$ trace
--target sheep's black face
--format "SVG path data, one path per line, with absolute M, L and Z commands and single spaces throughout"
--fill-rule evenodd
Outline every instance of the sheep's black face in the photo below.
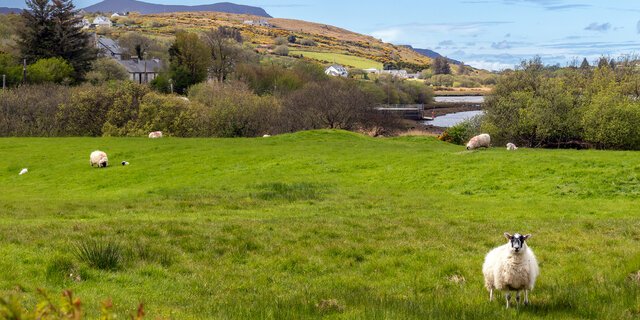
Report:
M 100 165 L 102 167 L 107 167 L 107 162 L 101 162 Z
M 505 237 L 510 241 L 511 249 L 516 253 L 520 251 L 524 248 L 525 244 L 525 240 L 529 238 L 530 236 L 529 234 L 524 236 L 518 233 L 513 234 L 515 235 L 510 235 L 507 233 L 505 233 Z

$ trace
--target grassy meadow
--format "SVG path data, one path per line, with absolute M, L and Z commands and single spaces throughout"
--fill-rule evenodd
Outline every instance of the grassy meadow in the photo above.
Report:
M 291 55 L 303 55 L 304 57 L 318 60 L 323 61 L 329 61 L 338 64 L 361 69 L 375 68 L 381 70 L 383 69 L 383 64 L 380 62 L 365 58 L 356 56 L 339 53 L 328 51 L 312 51 L 290 50 L 289 53 Z
M 99 315 L 99 301 L 111 297 L 122 318 L 143 301 L 149 318 L 196 319 L 208 318 L 229 319 L 514 319 L 637 319 L 640 315 L 640 281 L 632 275 L 640 270 L 640 152 L 520 149 L 508 153 L 503 147 L 471 152 L 428 136 L 376 139 L 342 131 L 311 131 L 264 138 L 213 139 L 79 138 L 0 138 L 0 293 L 23 296 L 26 305 L 36 304 L 36 286 L 57 294 L 68 288 L 81 298 L 88 316 Z M 538 257 L 541 272 L 527 307 L 506 310 L 503 293 L 489 303 L 481 272 L 484 255 L 492 248 L 506 242 L 502 232 L 533 233 L 528 243 Z M 89 167 L 89 154 L 98 148 L 108 153 L 111 166 L 101 169 Z M 28 174 L 17 175 L 26 166 Z

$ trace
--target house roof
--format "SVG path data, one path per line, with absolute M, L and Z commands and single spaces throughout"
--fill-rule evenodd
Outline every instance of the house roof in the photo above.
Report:
M 347 71 L 347 70 L 344 66 L 338 65 L 332 65 L 326 69 L 331 68 L 333 68 L 339 71 Z
M 112 54 L 120 54 L 124 51 L 122 47 L 121 47 L 113 40 L 108 38 L 100 37 L 98 39 L 98 47 L 99 49 L 103 49 Z
M 145 72 L 145 61 L 146 63 L 146 72 L 151 72 L 158 71 L 163 68 L 163 64 L 161 60 L 157 59 L 145 60 L 131 59 L 129 60 L 118 60 L 117 62 L 124 66 L 130 73 L 138 73 Z
M 102 16 L 97 16 L 93 21 L 94 24 L 104 24 L 108 23 L 111 24 L 111 22 L 108 17 Z

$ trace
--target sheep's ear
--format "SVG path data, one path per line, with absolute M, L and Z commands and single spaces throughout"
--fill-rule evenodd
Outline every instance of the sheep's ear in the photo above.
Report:
M 526 240 L 531 237 L 531 234 L 526 234 L 528 235 L 523 236 L 524 240 Z
M 504 233 L 505 236 L 507 240 L 511 240 L 511 236 L 512 237 L 509 233 Z

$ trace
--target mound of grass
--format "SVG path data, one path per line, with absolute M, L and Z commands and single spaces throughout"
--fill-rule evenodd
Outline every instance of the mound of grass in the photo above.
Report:
M 304 57 L 322 61 L 328 61 L 328 62 L 361 69 L 375 68 L 381 70 L 383 66 L 382 63 L 369 59 L 361 57 L 334 52 L 328 51 L 310 51 L 294 50 L 290 50 L 288 55 L 301 55 Z
M 123 261 L 123 250 L 120 244 L 112 240 L 93 240 L 89 239 L 80 241 L 75 246 L 74 255 L 75 253 L 76 258 L 92 267 L 104 270 L 116 270 L 120 268 Z

